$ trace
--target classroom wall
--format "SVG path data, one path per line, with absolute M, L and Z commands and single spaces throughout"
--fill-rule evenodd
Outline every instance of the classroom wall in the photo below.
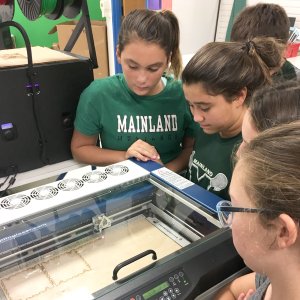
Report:
M 274 3 L 280 5 L 284 7 L 289 17 L 296 17 L 296 21 L 295 26 L 300 29 L 300 1 L 298 0 L 266 0 L 262 1 L 256 0 L 247 0 L 247 5 L 254 5 L 261 2 L 266 3 Z M 221 3 L 220 7 L 220 11 L 217 29 L 216 41 L 224 41 L 226 36 L 227 27 L 230 16 L 233 3 L 233 0 L 222 0 Z
M 188 55 L 194 53 L 201 47 L 208 42 L 213 41 L 215 32 L 217 16 L 218 4 L 218 0 L 190 0 L 186 1 L 178 0 L 172 0 L 172 10 L 178 18 L 180 27 L 180 50 L 183 55 Z
M 23 26 L 25 30 L 29 37 L 32 46 L 42 46 L 51 47 L 53 43 L 57 43 L 57 33 L 52 34 L 48 34 L 51 29 L 57 24 L 66 21 L 71 20 L 62 16 L 57 20 L 50 20 L 43 16 L 34 21 L 28 20 L 23 14 L 16 0 L 15 3 L 15 11 L 13 21 L 17 22 Z M 101 20 L 103 19 L 100 8 L 99 0 L 88 0 L 89 13 L 91 20 Z M 11 28 L 11 33 L 15 36 L 16 40 L 16 44 L 17 48 L 25 46 L 22 36 L 18 30 L 12 27 Z M 80 15 L 75 18 L 79 19 Z

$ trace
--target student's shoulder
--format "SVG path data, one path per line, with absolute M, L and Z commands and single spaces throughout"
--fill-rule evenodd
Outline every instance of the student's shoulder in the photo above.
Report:
M 92 89 L 98 88 L 101 87 L 101 88 L 108 87 L 115 87 L 120 85 L 123 79 L 123 75 L 121 74 L 116 74 L 114 75 L 102 78 L 95 79 L 90 85 L 89 87 Z
M 182 82 L 179 80 L 175 79 L 171 76 L 164 76 L 166 81 L 166 87 L 165 92 L 169 94 L 175 94 L 178 96 L 176 97 L 181 97 L 185 100 L 182 86 Z
M 173 88 L 181 89 L 182 91 L 182 84 L 181 80 L 177 79 L 176 80 L 173 76 L 169 75 L 164 75 L 163 77 L 165 78 L 167 86 L 169 86 Z
M 117 91 L 121 90 L 122 86 L 121 80 L 119 75 L 115 75 L 107 77 L 98 79 L 96 79 L 91 82 L 89 86 L 83 91 L 81 98 L 93 100 L 91 99 L 100 99 L 99 96 L 103 95 L 107 96 L 114 95 Z

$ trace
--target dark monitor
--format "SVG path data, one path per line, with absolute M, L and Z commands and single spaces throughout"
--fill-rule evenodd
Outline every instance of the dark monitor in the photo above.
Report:
M 290 27 L 294 27 L 295 25 L 296 17 L 289 17 Z

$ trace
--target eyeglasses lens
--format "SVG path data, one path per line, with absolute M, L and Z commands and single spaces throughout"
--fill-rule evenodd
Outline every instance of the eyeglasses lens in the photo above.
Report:
M 231 225 L 232 221 L 232 214 L 234 213 L 227 211 L 222 211 L 222 207 L 231 207 L 231 203 L 228 201 L 220 201 L 217 205 L 218 216 L 222 226 L 224 227 L 228 227 Z

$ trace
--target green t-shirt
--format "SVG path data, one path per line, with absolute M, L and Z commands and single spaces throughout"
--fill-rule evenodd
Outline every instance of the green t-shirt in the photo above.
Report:
M 241 133 L 231 138 L 222 138 L 218 133 L 214 134 L 208 134 L 204 133 L 202 128 L 199 125 L 196 131 L 196 139 L 192 155 L 191 155 L 187 174 L 187 178 L 193 182 L 223 198 L 223 199 L 230 200 L 228 192 L 229 185 L 231 180 L 233 167 L 232 166 L 232 157 L 233 149 L 242 141 L 242 137 Z
M 122 73 L 102 79 L 95 80 L 84 91 L 81 96 L 77 109 L 75 124 L 76 130 L 85 135 L 90 136 L 100 134 L 102 148 L 126 151 L 137 139 L 141 139 L 154 146 L 160 155 L 162 162 L 166 163 L 176 158 L 180 153 L 182 149 L 182 141 L 184 136 L 194 136 L 194 130 L 195 124 L 184 96 L 181 82 L 175 80 L 169 77 L 166 78 L 166 83 L 165 87 L 159 94 L 151 96 L 138 96 L 129 89 Z
M 275 81 L 281 81 L 297 79 L 297 76 L 295 68 L 290 62 L 286 60 L 284 64 L 282 66 L 280 70 L 272 76 Z

